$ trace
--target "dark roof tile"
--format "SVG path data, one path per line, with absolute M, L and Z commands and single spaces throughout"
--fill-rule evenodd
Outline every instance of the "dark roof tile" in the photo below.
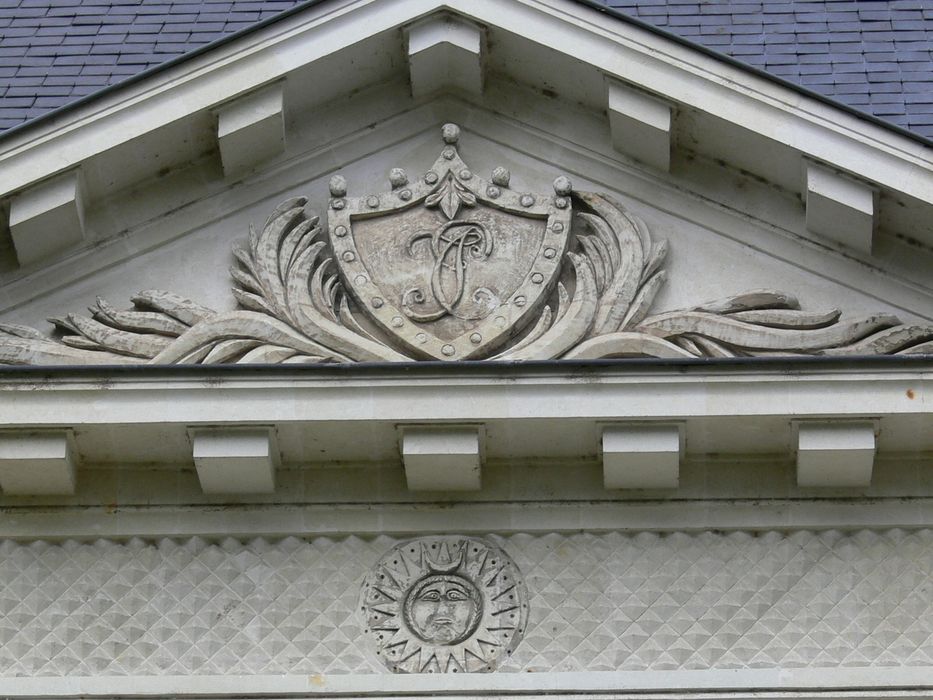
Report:
M 917 118 L 929 112 L 912 110 L 912 106 L 933 103 L 933 0 L 822 0 L 764 1 L 750 13 L 742 3 L 723 0 L 710 0 L 703 14 L 716 19 L 715 26 L 693 21 L 689 38 L 755 66 L 763 66 L 770 72 L 848 105 L 857 107 L 928 138 L 933 138 L 933 126 Z M 652 3 L 649 20 L 642 0 L 603 0 L 607 5 L 677 34 L 686 35 L 683 24 L 674 23 L 675 9 L 670 0 L 660 7 Z M 762 22 L 763 37 L 756 33 L 747 34 L 745 27 Z M 697 17 L 677 10 L 678 22 L 689 22 Z M 896 102 L 891 99 L 903 95 L 903 100 Z
M 605 4 L 826 95 L 933 139 L 930 115 L 933 102 L 933 0 L 703 0 L 602 0 Z M 53 109 L 297 5 L 298 0 L 0 0 L 0 95 L 0 132 Z

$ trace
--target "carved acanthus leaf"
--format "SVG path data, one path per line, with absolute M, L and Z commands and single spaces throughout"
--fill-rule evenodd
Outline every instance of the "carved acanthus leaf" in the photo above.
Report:
M 455 219 L 460 211 L 461 205 L 472 206 L 476 204 L 476 198 L 456 175 L 450 174 L 435 186 L 434 191 L 425 198 L 425 207 L 439 207 L 449 221 Z

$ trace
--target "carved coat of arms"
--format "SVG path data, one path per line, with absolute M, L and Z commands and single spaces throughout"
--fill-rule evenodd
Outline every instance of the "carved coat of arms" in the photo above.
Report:
M 507 342 L 513 333 L 539 315 L 544 303 L 557 284 L 561 263 L 569 248 L 570 218 L 570 181 L 558 180 L 553 194 L 518 193 L 508 189 L 509 174 L 501 168 L 488 181 L 471 171 L 460 157 L 455 146 L 459 133 L 453 124 L 444 127 L 446 145 L 436 163 L 415 183 L 398 170 L 391 172 L 392 192 L 356 198 L 345 198 L 345 184 L 339 179 L 331 183 L 329 229 L 335 262 L 369 320 L 411 356 L 444 359 L 484 358 Z
M 391 170 L 387 192 L 351 197 L 344 177 L 332 177 L 326 225 L 298 198 L 281 203 L 258 233 L 251 228 L 247 246 L 233 250 L 238 264 L 231 270 L 238 309 L 220 313 L 169 291 L 147 290 L 133 297 L 134 308 L 121 311 L 99 298 L 90 318 L 75 313 L 51 319 L 60 337 L 49 337 L 30 327 L 0 323 L 0 364 L 60 365 L 65 364 L 288 363 L 445 360 L 589 359 L 632 356 L 670 358 L 799 355 L 933 354 L 933 326 L 901 323 L 897 316 L 881 313 L 843 319 L 840 310 L 805 311 L 793 296 L 772 290 L 754 290 L 688 308 L 650 315 L 652 301 L 665 280 L 666 242 L 653 242 L 644 223 L 607 195 L 576 191 L 567 177 L 557 176 L 549 193 L 514 190 L 507 170 L 496 167 L 488 180 L 471 170 L 458 151 L 459 127 L 446 124 L 440 156 L 430 168 L 411 179 L 400 169 Z

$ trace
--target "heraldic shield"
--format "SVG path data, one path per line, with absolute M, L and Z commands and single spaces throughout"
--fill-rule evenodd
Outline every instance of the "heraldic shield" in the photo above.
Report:
M 570 191 L 546 195 L 511 191 L 508 171 L 498 167 L 488 181 L 472 172 L 457 153 L 458 127 L 449 123 L 442 129 L 445 145 L 435 164 L 416 182 L 410 182 L 401 170 L 391 171 L 392 191 L 355 198 L 346 196 L 346 182 L 339 176 L 332 179 L 328 225 L 331 245 L 343 282 L 370 320 L 393 338 L 400 349 L 415 355 L 444 361 L 487 357 L 540 314 L 543 304 L 557 283 L 561 262 L 569 247 L 571 208 Z

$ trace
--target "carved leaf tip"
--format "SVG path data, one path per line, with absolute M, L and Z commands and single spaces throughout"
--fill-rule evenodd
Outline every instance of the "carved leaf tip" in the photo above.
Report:
M 666 239 L 652 244 L 651 249 L 650 258 L 645 266 L 641 276 L 641 283 L 643 284 L 653 275 L 658 271 L 666 259 L 669 249 L 669 245 Z
M 637 327 L 637 331 L 669 339 L 682 335 L 702 337 L 739 349 L 785 351 L 810 353 L 855 342 L 869 334 L 896 324 L 898 318 L 885 314 L 876 314 L 839 322 L 819 328 L 782 328 L 758 325 L 735 319 L 728 315 L 719 315 L 709 312 L 687 311 L 675 311 L 657 315 L 645 320 Z
M 795 296 L 770 289 L 757 289 L 707 302 L 693 308 L 692 310 L 720 314 L 729 314 L 742 311 L 748 311 L 762 309 L 800 309 L 800 304 Z
M 32 328 L 18 324 L 6 323 L 0 323 L 0 333 L 21 338 L 46 341 L 47 337 L 40 332 Z
M 263 229 L 267 228 L 273 221 L 284 213 L 296 209 L 300 210 L 304 208 L 308 201 L 306 197 L 302 196 L 298 196 L 284 200 L 275 207 L 263 225 Z M 254 227 L 250 224 L 250 232 L 253 233 Z
M 188 298 L 172 292 L 161 290 L 143 290 L 132 297 L 131 301 L 140 309 L 157 311 L 166 314 L 188 326 L 194 326 L 199 322 L 216 314 L 214 310 L 200 304 Z
M 839 347 L 823 349 L 820 354 L 834 356 L 856 355 L 900 354 L 918 354 L 931 352 L 933 347 L 924 347 L 933 341 L 933 326 L 914 324 L 898 324 L 873 333 L 855 342 Z
M 590 243 L 583 243 L 585 249 L 597 251 L 588 253 L 589 257 L 601 260 L 603 266 L 604 286 L 599 298 L 599 307 L 590 337 L 617 331 L 621 328 L 637 296 L 641 282 L 645 275 L 645 251 L 652 245 L 647 230 L 639 219 L 629 214 L 616 202 L 607 196 L 584 192 L 580 193 L 574 192 L 575 200 L 592 211 L 579 214 L 594 233 L 588 237 Z
M 626 315 L 619 326 L 619 330 L 625 330 L 637 326 L 647 315 L 656 295 L 666 280 L 666 270 L 660 270 L 642 284 Z
M 47 321 L 54 326 L 56 330 L 61 332 L 72 333 L 76 335 L 80 335 L 80 332 L 71 321 L 68 315 L 64 316 L 65 317 L 57 316 L 47 318 Z

